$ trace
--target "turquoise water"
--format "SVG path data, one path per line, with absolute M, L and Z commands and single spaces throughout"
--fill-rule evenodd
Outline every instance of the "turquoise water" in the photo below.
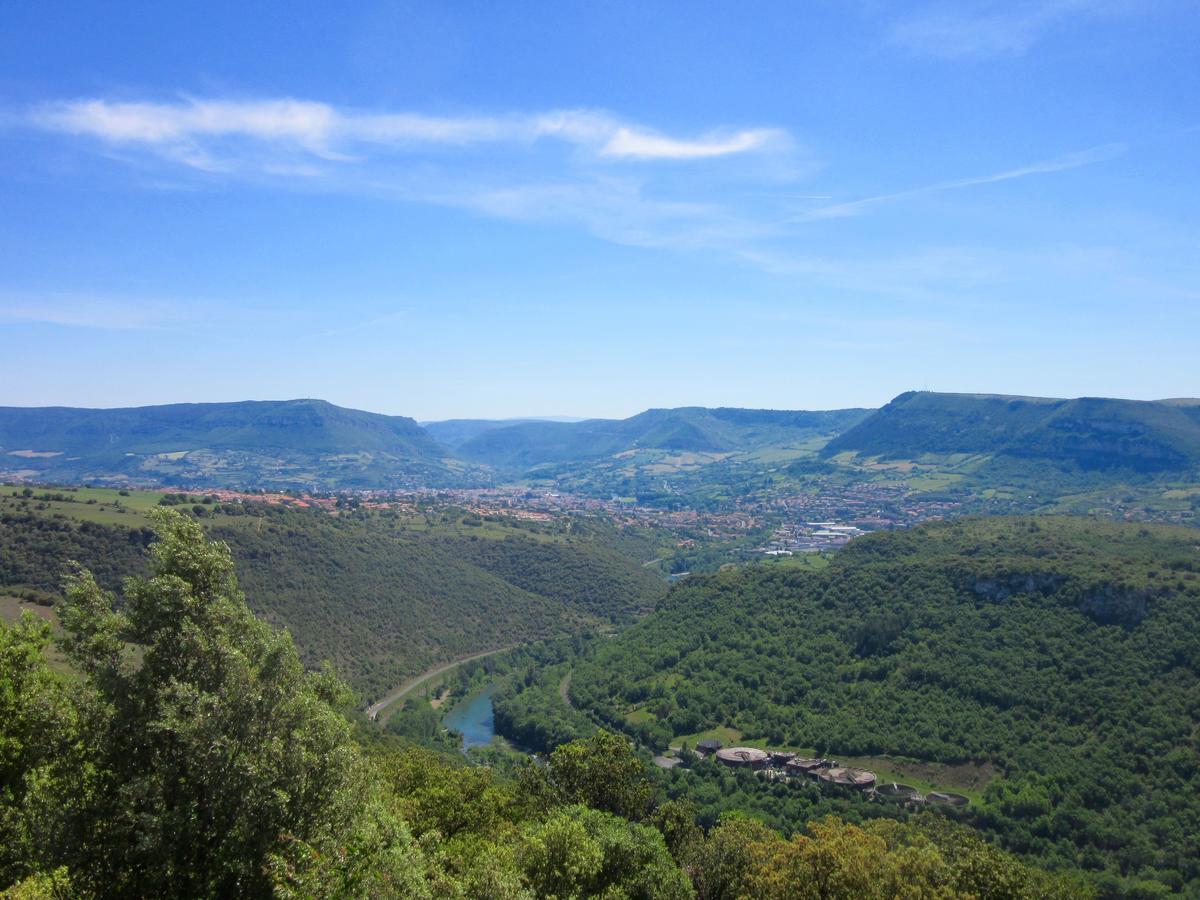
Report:
M 471 696 L 453 708 L 443 721 L 445 726 L 462 734 L 463 738 L 462 749 L 465 751 L 475 746 L 481 746 L 489 744 L 495 734 L 493 714 L 492 694 L 496 686 L 490 686 Z

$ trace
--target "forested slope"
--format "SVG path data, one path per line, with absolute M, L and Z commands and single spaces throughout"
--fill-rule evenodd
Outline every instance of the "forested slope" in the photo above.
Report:
M 475 652 L 606 624 L 652 604 L 663 591 L 662 581 L 633 560 L 592 541 L 507 529 L 482 536 L 466 533 L 482 529 L 459 525 L 417 530 L 392 519 L 370 516 L 333 519 L 319 515 L 290 514 L 262 531 L 237 521 L 209 529 L 212 536 L 228 541 L 243 572 L 242 579 L 255 610 L 294 631 L 306 661 L 330 658 L 355 686 L 373 696 L 435 663 Z
M 408 676 L 443 661 L 528 640 L 604 626 L 653 605 L 664 589 L 661 580 L 620 548 L 623 540 L 600 528 L 574 534 L 543 528 L 480 522 L 455 510 L 439 511 L 419 520 L 362 512 L 336 516 L 257 505 L 200 506 L 209 535 L 228 543 L 239 565 L 243 586 L 255 611 L 292 632 L 306 664 L 328 660 L 368 699 L 372 700 Z M 70 516 L 72 504 L 45 503 L 9 497 L 0 499 L 0 590 L 49 600 L 59 593 L 69 559 L 91 567 L 104 587 L 118 590 L 124 576 L 141 572 L 150 532 L 144 519 L 130 517 L 133 527 L 81 521 Z
M 1023 853 L 1128 878 L 1149 877 L 1176 888 L 1200 886 L 1195 837 L 1200 831 L 1200 541 L 1191 530 L 1048 518 L 971 520 L 861 538 L 823 572 L 791 572 L 760 566 L 689 580 L 675 587 L 657 612 L 598 649 L 575 669 L 570 689 L 575 702 L 653 743 L 723 725 L 776 746 L 804 747 L 832 755 L 894 754 L 929 761 L 992 766 L 1002 775 L 989 786 L 972 819 Z

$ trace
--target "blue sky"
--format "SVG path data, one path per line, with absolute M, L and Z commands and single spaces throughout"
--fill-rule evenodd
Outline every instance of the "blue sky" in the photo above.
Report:
M 804 408 L 878 405 L 905 389 L 1151 398 L 1200 394 L 1200 11 L 1191 0 L 1052 0 L 707 4 L 611 2 L 252 4 L 209 2 L 3 4 L 0 22 L 0 404 L 98 406 L 304 396 L 421 419 L 523 415 L 625 416 L 651 406 L 704 405 Z

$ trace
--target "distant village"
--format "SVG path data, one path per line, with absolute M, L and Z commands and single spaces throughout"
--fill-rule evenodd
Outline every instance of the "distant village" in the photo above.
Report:
M 818 491 L 790 493 L 765 499 L 744 498 L 735 502 L 732 508 L 715 511 L 664 508 L 555 490 L 518 487 L 447 489 L 380 495 L 417 501 L 433 499 L 455 504 L 478 514 L 502 514 L 540 521 L 571 514 L 604 514 L 619 524 L 700 530 L 707 538 L 728 539 L 741 537 L 764 528 L 768 522 L 785 522 L 771 539 L 782 543 L 762 550 L 835 549 L 857 534 L 875 530 L 909 526 L 955 514 L 962 504 L 942 498 L 932 500 L 911 491 L 905 482 L 866 483 L 828 484 Z M 819 530 L 836 531 L 842 536 L 811 533 Z
M 299 509 L 321 509 L 334 516 L 355 508 L 398 511 L 418 514 L 432 505 L 453 506 L 476 516 L 499 516 L 534 523 L 548 523 L 566 516 L 603 515 L 619 526 L 664 528 L 680 534 L 680 547 L 690 547 L 699 541 L 730 542 L 732 558 L 745 559 L 756 555 L 778 557 L 838 550 L 853 538 L 871 531 L 906 527 L 954 514 L 960 504 L 943 498 L 932 500 L 910 490 L 903 482 L 827 484 L 818 491 L 778 495 L 767 499 L 746 498 L 723 510 L 668 509 L 550 489 L 520 486 L 446 489 L 376 490 L 326 492 L 196 489 L 194 494 L 219 503 L 253 502 Z M 747 543 L 769 526 L 773 526 L 766 540 L 754 546 Z M 180 488 L 164 488 L 159 490 L 170 497 Z

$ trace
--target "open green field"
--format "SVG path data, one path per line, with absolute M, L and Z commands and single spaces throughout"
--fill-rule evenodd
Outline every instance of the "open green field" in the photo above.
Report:
M 726 726 L 717 726 L 706 730 L 686 735 L 679 735 L 670 743 L 671 749 L 680 749 L 685 743 L 693 749 L 699 742 L 706 740 L 718 740 L 727 746 L 742 745 L 742 736 L 740 731 Z M 757 746 L 756 744 L 750 743 L 745 746 Z
M 53 626 L 58 627 L 58 618 L 53 608 L 48 606 L 31 602 L 24 599 L 6 594 L 0 591 L 0 620 L 12 624 L 20 620 L 23 614 L 27 613 L 48 622 Z
M 75 487 L 23 487 L 4 485 L 0 490 L 0 511 L 21 504 L 28 504 L 46 515 L 60 514 L 71 519 L 109 525 L 113 524 L 136 525 L 145 518 L 145 514 L 160 503 L 163 493 L 119 489 Z
M 830 556 L 827 552 L 811 553 L 796 552 L 791 556 L 766 557 L 760 560 L 756 559 L 753 564 L 788 569 L 815 571 L 822 571 L 830 565 Z
M 26 614 L 49 623 L 55 633 L 59 632 L 58 618 L 53 608 L 6 594 L 0 588 L 0 622 L 10 625 L 16 624 Z M 55 645 L 51 644 L 44 651 L 45 657 L 51 668 L 61 674 L 71 674 L 73 671 L 68 660 Z

